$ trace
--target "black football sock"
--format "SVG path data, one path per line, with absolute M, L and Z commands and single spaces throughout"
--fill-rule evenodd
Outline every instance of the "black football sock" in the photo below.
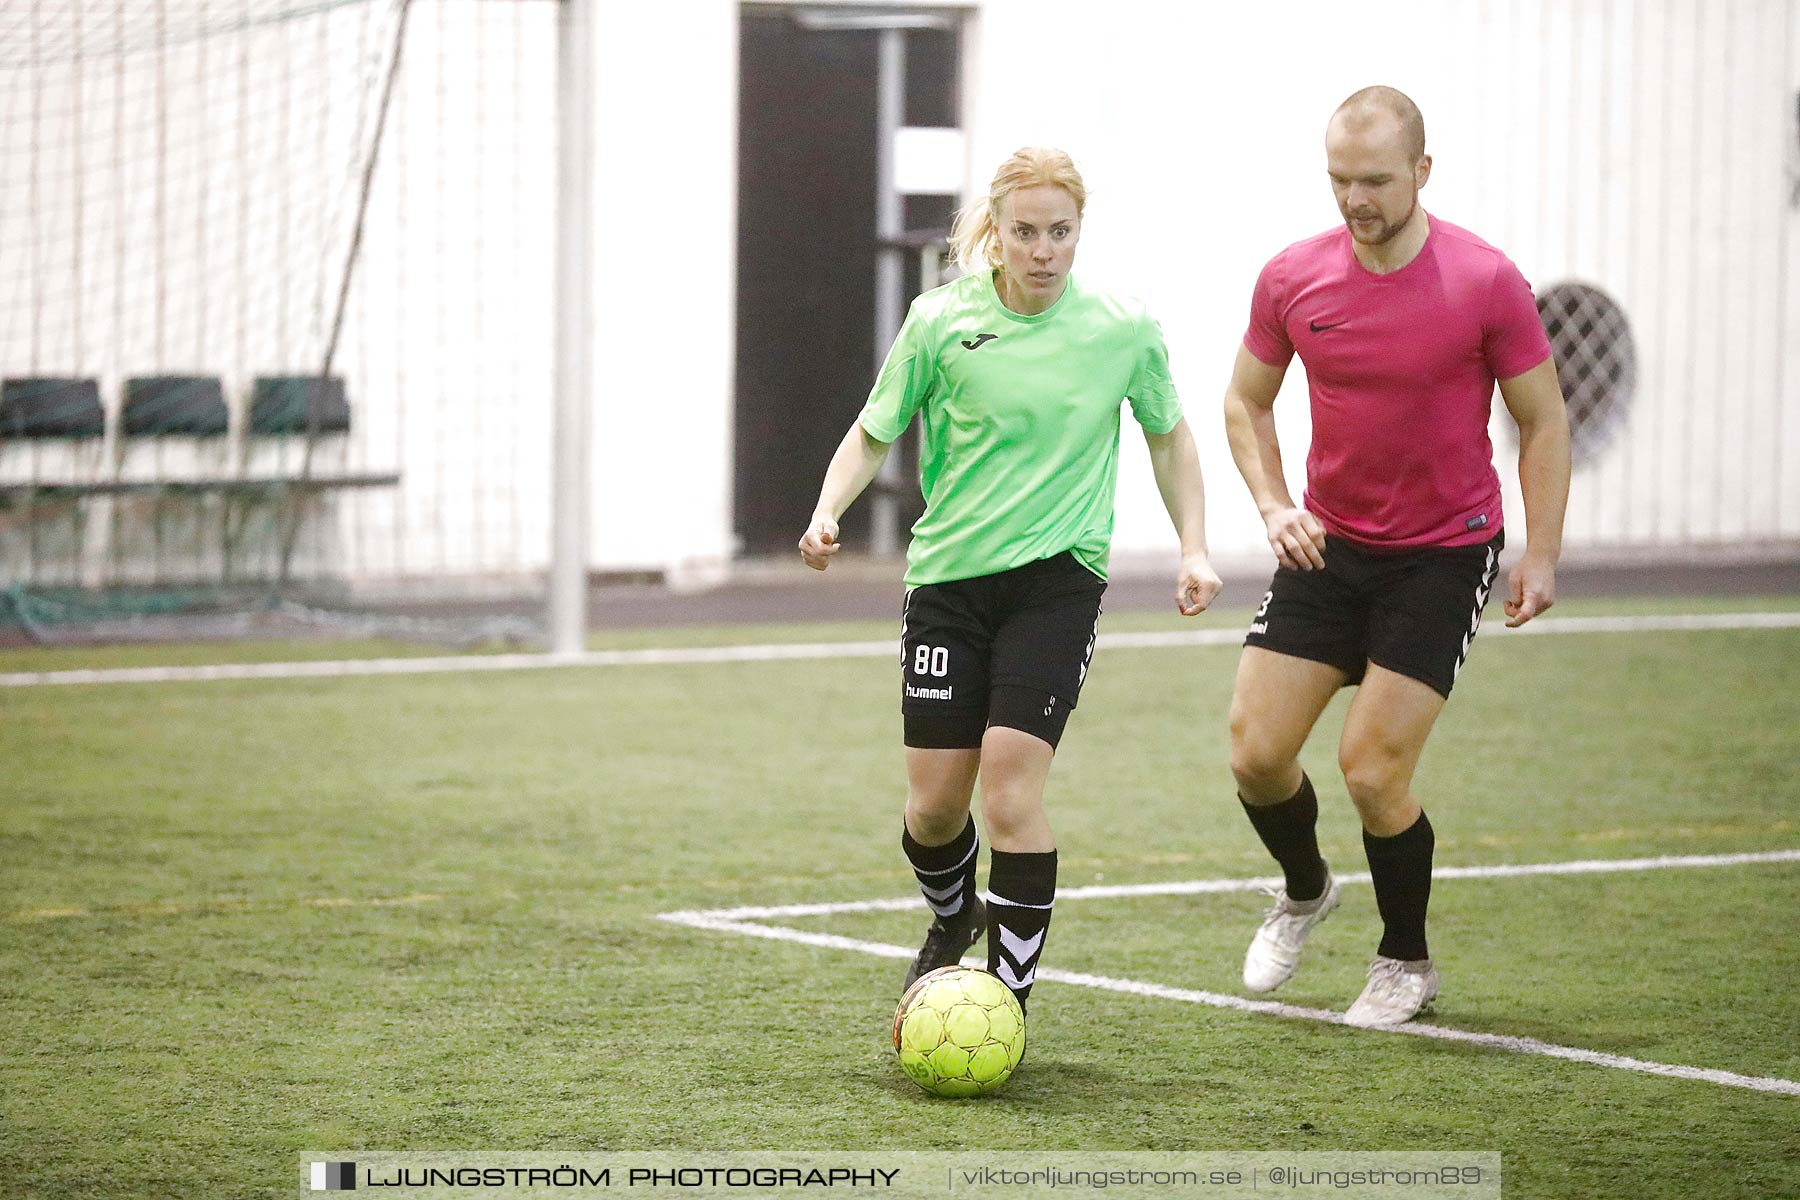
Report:
M 1364 830 L 1363 838 L 1384 933 L 1377 953 L 1388 958 L 1411 961 L 1429 958 L 1425 929 L 1435 840 L 1432 826 L 1422 811 L 1414 825 L 1392 837 L 1376 837 Z
M 992 856 L 988 886 L 990 931 L 987 966 L 1012 990 L 1023 1008 L 1031 991 L 1052 913 L 1056 886 L 1057 852 L 1017 853 L 994 850 Z
M 927 903 L 936 917 L 947 921 L 964 912 L 973 900 L 979 837 L 971 816 L 962 831 L 950 842 L 941 846 L 927 846 L 917 841 L 903 825 L 902 845 Z
M 1282 867 L 1288 898 L 1302 903 L 1320 898 L 1326 887 L 1326 866 L 1321 856 L 1316 838 L 1317 806 L 1316 794 L 1310 780 L 1303 774 L 1301 785 L 1292 797 L 1275 805 L 1259 806 L 1240 800 L 1253 826 L 1266 847 Z

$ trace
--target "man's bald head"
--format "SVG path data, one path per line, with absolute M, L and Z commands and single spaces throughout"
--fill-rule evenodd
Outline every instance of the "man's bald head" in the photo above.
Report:
M 1410 98 L 1398 90 L 1387 86 L 1376 85 L 1361 89 L 1343 101 L 1330 119 L 1333 126 L 1341 123 L 1346 132 L 1360 133 L 1387 122 L 1397 123 L 1401 137 L 1401 143 L 1412 162 L 1425 155 L 1425 131 L 1422 113 Z

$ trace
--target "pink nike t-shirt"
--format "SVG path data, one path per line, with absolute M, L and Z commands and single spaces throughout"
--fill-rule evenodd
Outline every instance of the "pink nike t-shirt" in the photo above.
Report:
M 1312 434 L 1303 504 L 1334 535 L 1381 547 L 1454 546 L 1487 542 L 1502 525 L 1501 495 L 1487 427 L 1496 380 L 1515 377 L 1543 362 L 1551 353 L 1529 284 L 1506 255 L 1467 231 L 1431 217 L 1428 237 L 1418 257 L 1396 272 L 1376 275 L 1357 262 L 1348 229 L 1341 227 L 1287 247 L 1264 267 L 1256 286 L 1244 345 L 1259 361 L 1281 368 L 1298 352 L 1306 370 L 1311 399 Z

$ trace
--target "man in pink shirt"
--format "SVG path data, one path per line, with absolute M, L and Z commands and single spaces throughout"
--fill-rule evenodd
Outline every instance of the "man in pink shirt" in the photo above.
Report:
M 1525 552 L 1509 575 L 1508 626 L 1519 626 L 1552 604 L 1570 471 L 1567 417 L 1553 362 L 1528 283 L 1502 252 L 1417 206 L 1431 168 L 1418 107 L 1396 89 L 1371 86 L 1346 99 L 1329 121 L 1326 140 L 1328 170 L 1344 226 L 1290 246 L 1263 268 L 1225 399 L 1226 424 L 1234 457 L 1265 521 L 1279 567 L 1246 638 L 1231 710 L 1231 766 L 1246 814 L 1285 874 L 1284 885 L 1246 953 L 1243 981 L 1251 991 L 1269 992 L 1292 976 L 1306 937 L 1339 903 L 1339 888 L 1316 845 L 1317 796 L 1297 757 L 1319 716 L 1339 687 L 1360 683 L 1340 740 L 1339 763 L 1358 813 L 1384 932 L 1364 990 L 1344 1016 L 1349 1024 L 1381 1028 L 1409 1020 L 1434 999 L 1440 983 L 1424 937 L 1435 838 L 1410 786 L 1418 759 L 1476 633 L 1503 546 L 1501 497 L 1486 428 L 1495 384 L 1520 430 L 1519 470 L 1528 526 Z M 1272 410 L 1289 362 L 1297 352 L 1306 368 L 1313 424 L 1303 504 L 1296 506 L 1285 482 Z

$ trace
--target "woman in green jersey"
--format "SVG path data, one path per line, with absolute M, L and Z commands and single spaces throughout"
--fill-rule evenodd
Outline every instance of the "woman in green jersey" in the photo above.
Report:
M 1221 586 L 1206 553 L 1202 478 L 1196 449 L 1171 380 L 1161 331 L 1142 305 L 1084 286 L 1070 275 L 1087 194 L 1070 157 L 1058 150 L 1026 147 L 1002 162 L 987 196 L 961 212 L 951 241 L 965 276 L 916 298 L 861 414 L 833 456 L 800 551 L 808 565 L 823 571 L 840 548 L 838 519 L 877 474 L 891 446 L 917 414 L 924 426 L 920 471 L 926 506 L 909 543 L 903 640 L 903 718 L 908 787 L 902 844 L 935 919 L 905 981 L 956 960 L 989 929 L 988 965 L 1026 1002 L 1055 898 L 1056 853 L 1042 798 L 1053 755 L 1091 660 L 1112 532 L 1121 407 L 1128 402 L 1147 439 L 1157 483 L 1181 542 L 1176 602 L 1186 616 L 1203 611 Z M 987 904 L 975 892 L 977 832 L 969 811 L 977 776 L 992 850 Z

